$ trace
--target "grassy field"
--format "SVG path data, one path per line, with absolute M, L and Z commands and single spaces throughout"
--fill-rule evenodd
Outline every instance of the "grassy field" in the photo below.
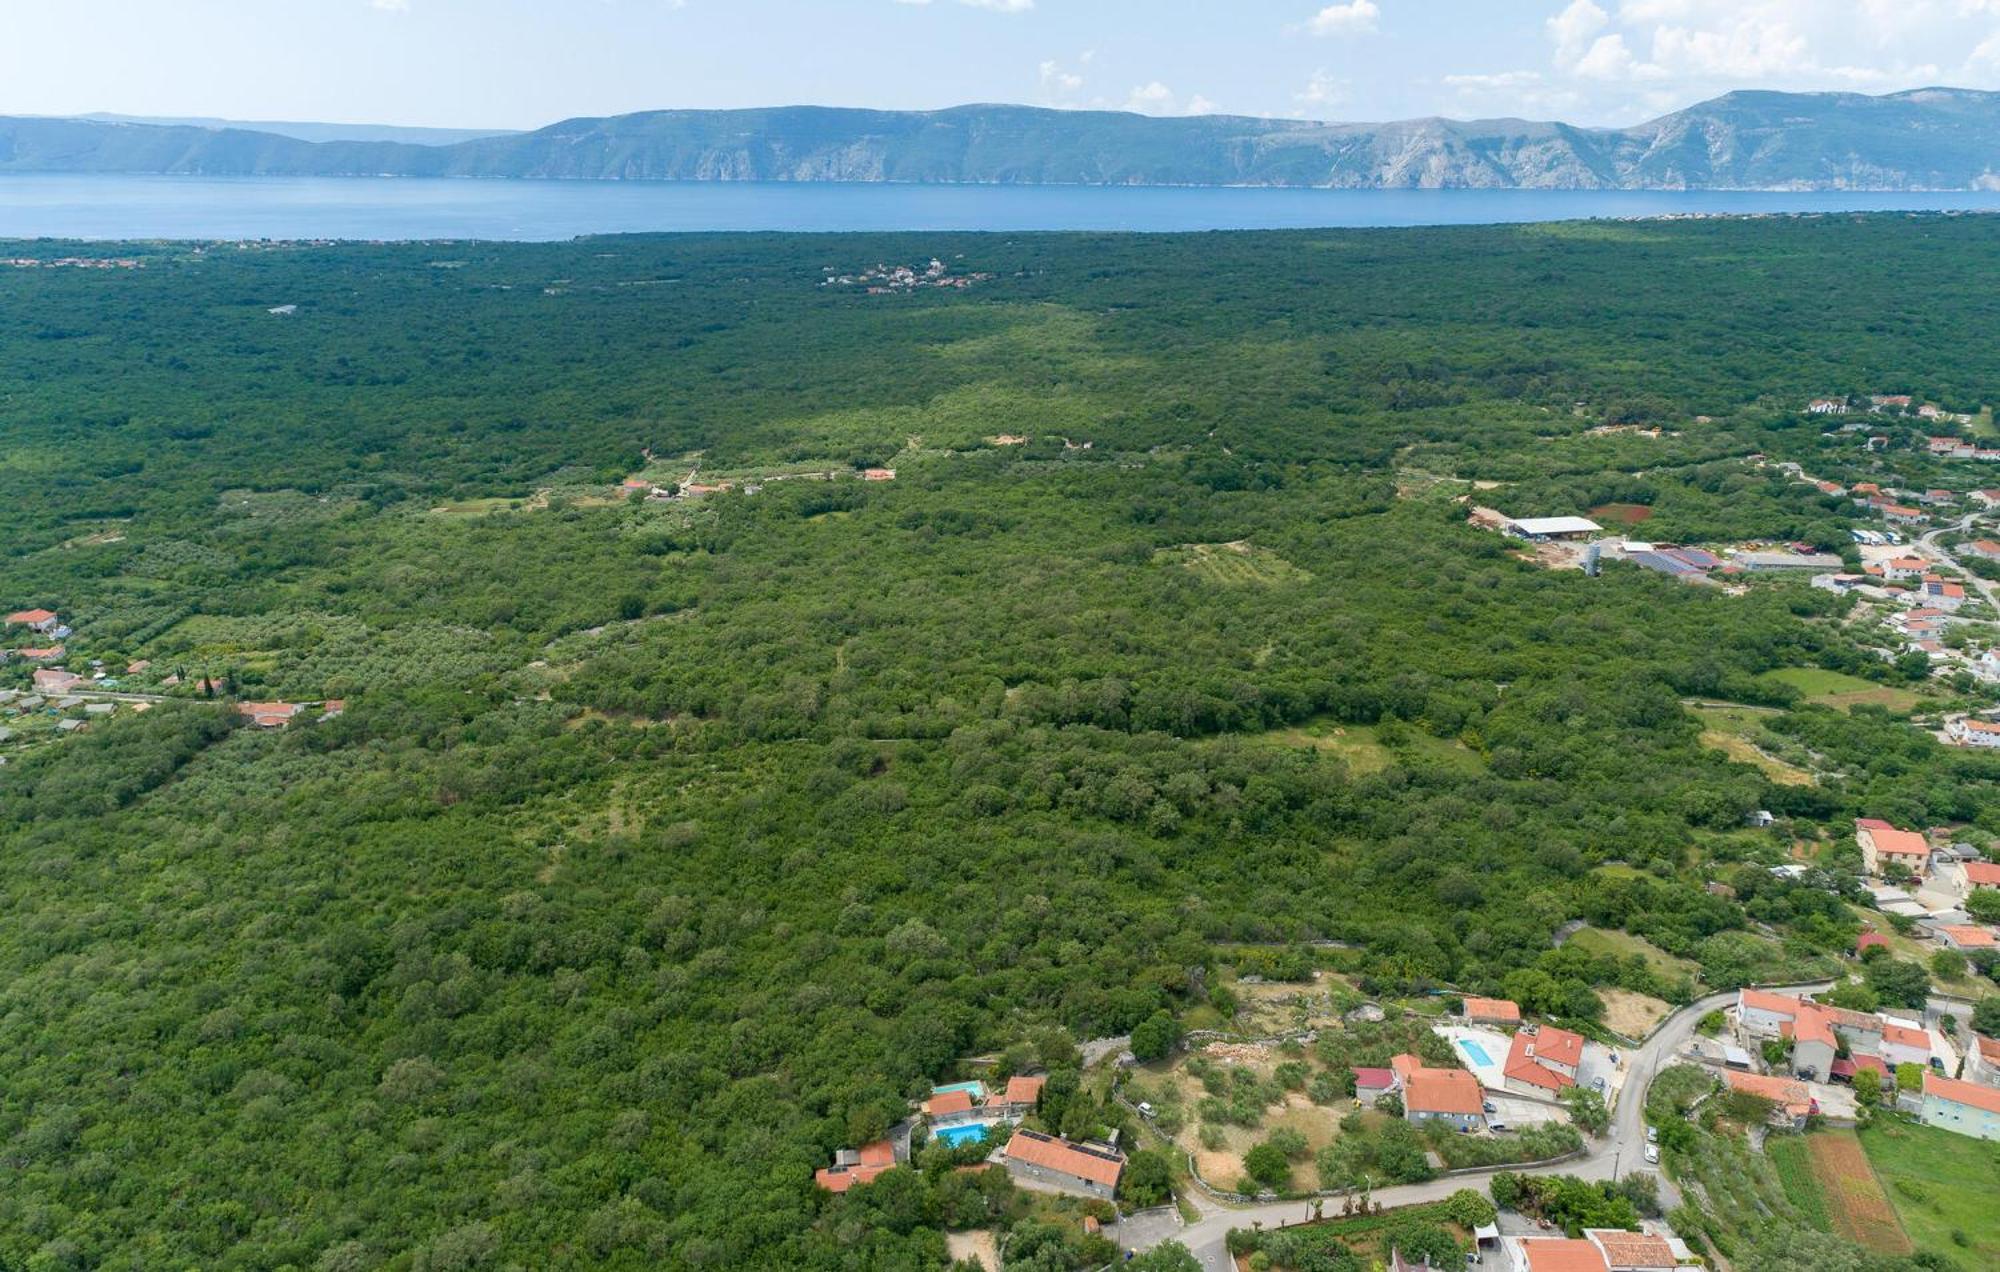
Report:
M 1338 755 L 1356 776 L 1379 772 L 1396 764 L 1430 763 L 1461 772 L 1477 771 L 1482 765 L 1481 757 L 1457 740 L 1438 738 L 1416 729 L 1402 730 L 1392 746 L 1379 739 L 1376 726 L 1343 724 L 1315 720 L 1292 728 L 1278 729 L 1262 735 L 1266 741 L 1292 747 L 1310 748 Z
M 2000 1212 L 1992 1202 L 1994 1180 L 2000 1173 L 2000 1145 L 1933 1128 L 1883 1121 L 1861 1133 L 1858 1139 L 1869 1163 L 1887 1185 L 1887 1194 L 1905 1230 L 1918 1249 L 1940 1253 L 1963 1267 L 2000 1267 Z
M 1645 940 L 1628 933 L 1585 926 L 1570 937 L 1568 943 L 1594 954 L 1608 953 L 1623 958 L 1635 953 L 1642 954 L 1658 975 L 1669 978 L 1684 977 L 1692 978 L 1699 969 L 1694 962 L 1674 956 Z
M 1829 1232 L 1833 1230 L 1825 1193 L 1815 1175 L 1807 1138 L 1802 1136 L 1773 1136 L 1766 1144 L 1765 1152 L 1788 1198 L 1804 1223 L 1816 1229 Z
M 1924 701 L 1919 695 L 1907 689 L 1885 686 L 1843 673 L 1815 668 L 1788 668 L 1766 673 L 1761 679 L 1793 686 L 1804 695 L 1807 702 L 1847 710 L 1857 705 L 1879 705 L 1897 713 L 1912 710 Z
M 1764 723 L 1769 713 L 1742 707 L 1701 707 L 1693 712 L 1704 726 L 1701 739 L 1704 746 L 1721 752 L 1734 760 L 1760 769 L 1774 782 L 1783 785 L 1813 785 L 1817 779 L 1813 774 L 1778 757 L 1765 748 Z
M 1272 550 L 1254 546 L 1245 541 L 1220 544 L 1192 544 L 1156 552 L 1155 560 L 1179 564 L 1207 582 L 1224 586 L 1272 586 L 1305 581 L 1312 577 Z

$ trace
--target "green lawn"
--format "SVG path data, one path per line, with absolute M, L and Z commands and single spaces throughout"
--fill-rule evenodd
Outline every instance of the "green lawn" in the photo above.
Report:
M 1943 1254 L 1960 1267 L 2000 1268 L 2000 1207 L 1994 1206 L 1994 1186 L 2000 1182 L 2000 1145 L 1938 1129 L 1885 1120 L 1859 1134 L 1863 1148 L 1885 1185 L 1902 1223 L 1919 1249 Z
M 1611 954 L 1623 958 L 1635 953 L 1642 954 L 1658 975 L 1668 979 L 1694 978 L 1699 966 L 1690 960 L 1678 958 L 1643 939 L 1621 931 L 1584 927 L 1570 937 L 1567 943 L 1594 954 Z
M 1908 689 L 1886 686 L 1843 673 L 1817 668 L 1787 668 L 1765 673 L 1760 679 L 1789 685 L 1799 690 L 1808 702 L 1847 710 L 1856 705 L 1880 705 L 1897 712 L 1912 710 L 1922 702 L 1922 697 Z

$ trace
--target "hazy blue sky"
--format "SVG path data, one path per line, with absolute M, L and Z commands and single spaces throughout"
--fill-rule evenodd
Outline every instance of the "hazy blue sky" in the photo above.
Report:
M 1556 116 L 1587 123 L 1627 123 L 1734 87 L 1847 88 L 1875 92 L 1935 83 L 2000 88 L 2000 0 L 1338 0 L 838 0 L 61 0 L 13 0 L 0 53 L 0 113 L 73 113 L 87 111 L 529 128 L 567 116 L 657 108 L 812 103 L 922 109 L 971 101 L 1364 119 L 1430 114 Z

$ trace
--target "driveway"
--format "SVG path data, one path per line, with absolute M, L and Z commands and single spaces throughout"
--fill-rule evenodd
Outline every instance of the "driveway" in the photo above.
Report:
M 1521 1169 L 1523 1174 L 1567 1174 L 1590 1180 L 1616 1179 L 1643 1163 L 1645 1097 L 1656 1074 L 1694 1037 L 1695 1027 L 1704 1015 L 1732 1004 L 1738 995 L 1734 991 L 1705 997 L 1671 1014 L 1639 1048 L 1620 1056 L 1627 1064 L 1624 1098 L 1620 1099 L 1605 1137 L 1588 1145 L 1586 1155 L 1549 1166 Z M 1295 1225 L 1313 1219 L 1314 1203 L 1293 1201 L 1231 1209 L 1202 1197 L 1203 1218 L 1176 1234 L 1209 1272 L 1229 1272 L 1230 1263 L 1224 1242 L 1229 1229 L 1259 1226 L 1270 1228 Z M 1483 1189 L 1490 1175 L 1508 1166 L 1457 1175 L 1422 1183 L 1374 1190 L 1373 1199 L 1386 1209 L 1441 1200 L 1461 1188 Z M 1668 1211 L 1680 1203 L 1680 1195 L 1668 1179 L 1659 1177 L 1661 1204 Z M 1830 986 L 1826 981 L 1782 988 L 1784 993 L 1820 992 Z M 1323 1209 L 1337 1212 L 1337 1202 L 1327 1201 Z

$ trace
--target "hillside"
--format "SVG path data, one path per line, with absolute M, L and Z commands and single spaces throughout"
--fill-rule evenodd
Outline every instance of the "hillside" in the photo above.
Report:
M 1041 1125 L 1138 1144 L 1139 1119 L 1078 1073 L 1075 1042 L 1255 1020 L 1248 978 L 1350 984 L 1401 1020 L 1449 992 L 1510 993 L 1538 1014 L 1595 1021 L 1610 990 L 1656 996 L 1817 974 L 1860 930 L 1847 900 L 1768 871 L 1801 844 L 1853 862 L 1852 817 L 2000 830 L 2000 756 L 1948 749 L 1876 706 L 1817 707 L 1770 671 L 1825 667 L 1889 687 L 1928 683 L 1924 658 L 1885 661 L 1858 643 L 1846 598 L 1778 579 L 1699 587 L 1625 564 L 1554 570 L 1467 520 L 1466 494 L 1524 515 L 1643 505 L 1659 542 L 1844 541 L 1859 512 L 1777 469 L 1788 458 L 1845 481 L 1949 483 L 1911 418 L 1882 453 L 1798 410 L 1815 393 L 1923 392 L 1970 405 L 1999 378 L 2000 219 L 1849 217 L 1291 234 L 627 236 L 557 244 L 0 244 L 1 276 L 1 609 L 48 607 L 71 627 L 63 659 L 144 699 L 0 708 L 0 1268 L 942 1269 L 949 1232 L 1005 1227 L 1038 1270 L 1103 1267 L 1079 1220 L 944 1147 L 837 1197 L 813 1173 L 898 1122 L 932 1084 L 1045 1066 Z M 1707 745 L 1689 697 L 1758 706 L 1759 741 L 1839 776 L 1785 785 Z M 1797 1233 L 1765 1214 L 1730 1247 L 1738 1267 L 1769 1267 Z M 1601 949 L 1551 943 L 1575 919 L 1620 940 Z M 20 656 L 0 665 L 0 690 L 29 691 L 34 669 Z M 1217 1096 L 1190 1115 L 1258 1127 Z M 1283 1097 L 1347 1112 L 1338 1089 Z
M 313 141 L 250 128 L 82 120 L 0 119 L 0 171 L 335 176 L 375 175 L 609 180 L 910 182 L 1147 185 L 1244 185 L 1351 188 L 1553 188 L 1962 189 L 1988 186 L 2000 171 L 2000 94 L 1939 88 L 1891 95 L 1734 93 L 1628 129 L 1596 129 L 1518 120 L 1318 123 L 1219 116 L 1178 118 L 973 105 L 928 113 L 798 107 L 735 111 L 664 111 L 561 122 L 534 132 L 434 144 L 357 140 Z

